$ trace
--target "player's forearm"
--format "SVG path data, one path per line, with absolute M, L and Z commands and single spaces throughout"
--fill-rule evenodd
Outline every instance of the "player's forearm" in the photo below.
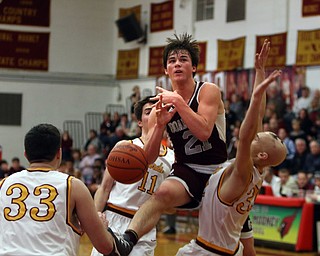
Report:
M 97 190 L 94 197 L 94 203 L 96 207 L 97 211 L 98 211 L 102 212 L 105 206 L 108 199 L 108 196 L 104 196 L 104 191 L 101 186 L 97 189 Z
M 183 101 L 184 102 L 178 103 L 180 104 L 175 104 L 175 106 L 184 123 L 195 137 L 201 141 L 206 141 L 210 136 L 212 132 L 213 127 L 204 117 L 199 114 L 195 112 Z M 216 113 L 212 113 L 213 116 Z
M 240 141 L 244 141 L 251 142 L 255 136 L 257 132 L 258 127 L 258 123 L 257 121 L 259 117 L 259 113 L 257 110 L 259 107 L 260 102 L 262 94 L 260 97 L 255 97 L 253 93 L 253 95 L 251 99 L 250 104 L 245 117 L 241 125 L 239 136 Z
M 155 162 L 159 155 L 160 147 L 163 136 L 164 130 L 165 130 L 165 126 L 162 126 L 154 125 L 153 129 L 150 131 L 147 137 L 147 140 L 143 143 L 145 143 L 143 148 L 147 156 L 147 160 L 149 164 L 151 164 Z

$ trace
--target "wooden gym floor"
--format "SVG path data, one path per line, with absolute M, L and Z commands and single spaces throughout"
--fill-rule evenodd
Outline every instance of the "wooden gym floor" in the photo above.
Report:
M 178 222 L 177 233 L 174 235 L 165 235 L 158 231 L 157 243 L 157 247 L 155 251 L 155 256 L 174 256 L 179 248 L 186 244 L 192 239 L 196 237 L 196 227 L 193 223 L 190 227 L 186 228 L 186 224 Z M 315 252 L 303 252 L 305 253 L 297 252 L 292 252 L 279 250 L 275 250 L 268 248 L 256 247 L 257 256 L 313 256 L 320 255 Z M 91 253 L 92 246 L 90 241 L 85 234 L 81 239 L 79 252 L 78 256 L 89 256 Z M 160 221 L 160 223 L 158 226 L 158 230 L 160 230 L 164 227 L 163 225 L 163 221 Z

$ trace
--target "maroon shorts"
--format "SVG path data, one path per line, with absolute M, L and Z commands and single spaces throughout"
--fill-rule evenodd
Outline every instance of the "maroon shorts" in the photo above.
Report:
M 184 164 L 174 163 L 173 168 L 169 176 L 170 177 L 177 177 L 184 181 L 187 185 L 189 189 L 189 191 L 191 195 L 191 201 L 188 203 L 184 205 L 177 207 L 179 208 L 183 208 L 188 209 L 197 208 L 199 205 L 202 199 L 204 189 L 206 186 L 211 174 L 205 174 L 197 172 L 195 170 Z

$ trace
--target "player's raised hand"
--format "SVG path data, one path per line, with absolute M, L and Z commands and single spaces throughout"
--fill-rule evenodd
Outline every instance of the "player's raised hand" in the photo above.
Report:
M 255 69 L 258 70 L 264 70 L 266 62 L 267 62 L 268 55 L 270 51 L 270 41 L 267 39 L 266 38 L 261 49 L 260 53 L 257 53 L 255 56 Z

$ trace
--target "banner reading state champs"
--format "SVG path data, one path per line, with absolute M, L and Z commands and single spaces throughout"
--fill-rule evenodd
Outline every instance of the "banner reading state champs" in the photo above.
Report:
M 243 68 L 244 53 L 245 45 L 245 37 L 241 37 L 233 40 L 218 40 L 218 60 L 217 69 L 220 71 L 227 70 L 231 70 L 239 68 Z
M 308 31 L 298 31 L 298 42 L 296 56 L 296 64 L 297 66 L 320 65 L 320 29 L 316 30 Z
M 31 70 L 35 70 L 48 71 L 48 59 L 49 37 L 49 33 L 29 32 L 23 32 L 4 30 L 0 30 L 0 67 L 3 68 L 18 69 Z
M 127 50 L 120 50 L 118 51 L 117 70 L 116 78 L 119 79 L 134 79 L 138 78 L 139 58 L 139 53 L 140 51 L 138 47 L 137 49 Z

